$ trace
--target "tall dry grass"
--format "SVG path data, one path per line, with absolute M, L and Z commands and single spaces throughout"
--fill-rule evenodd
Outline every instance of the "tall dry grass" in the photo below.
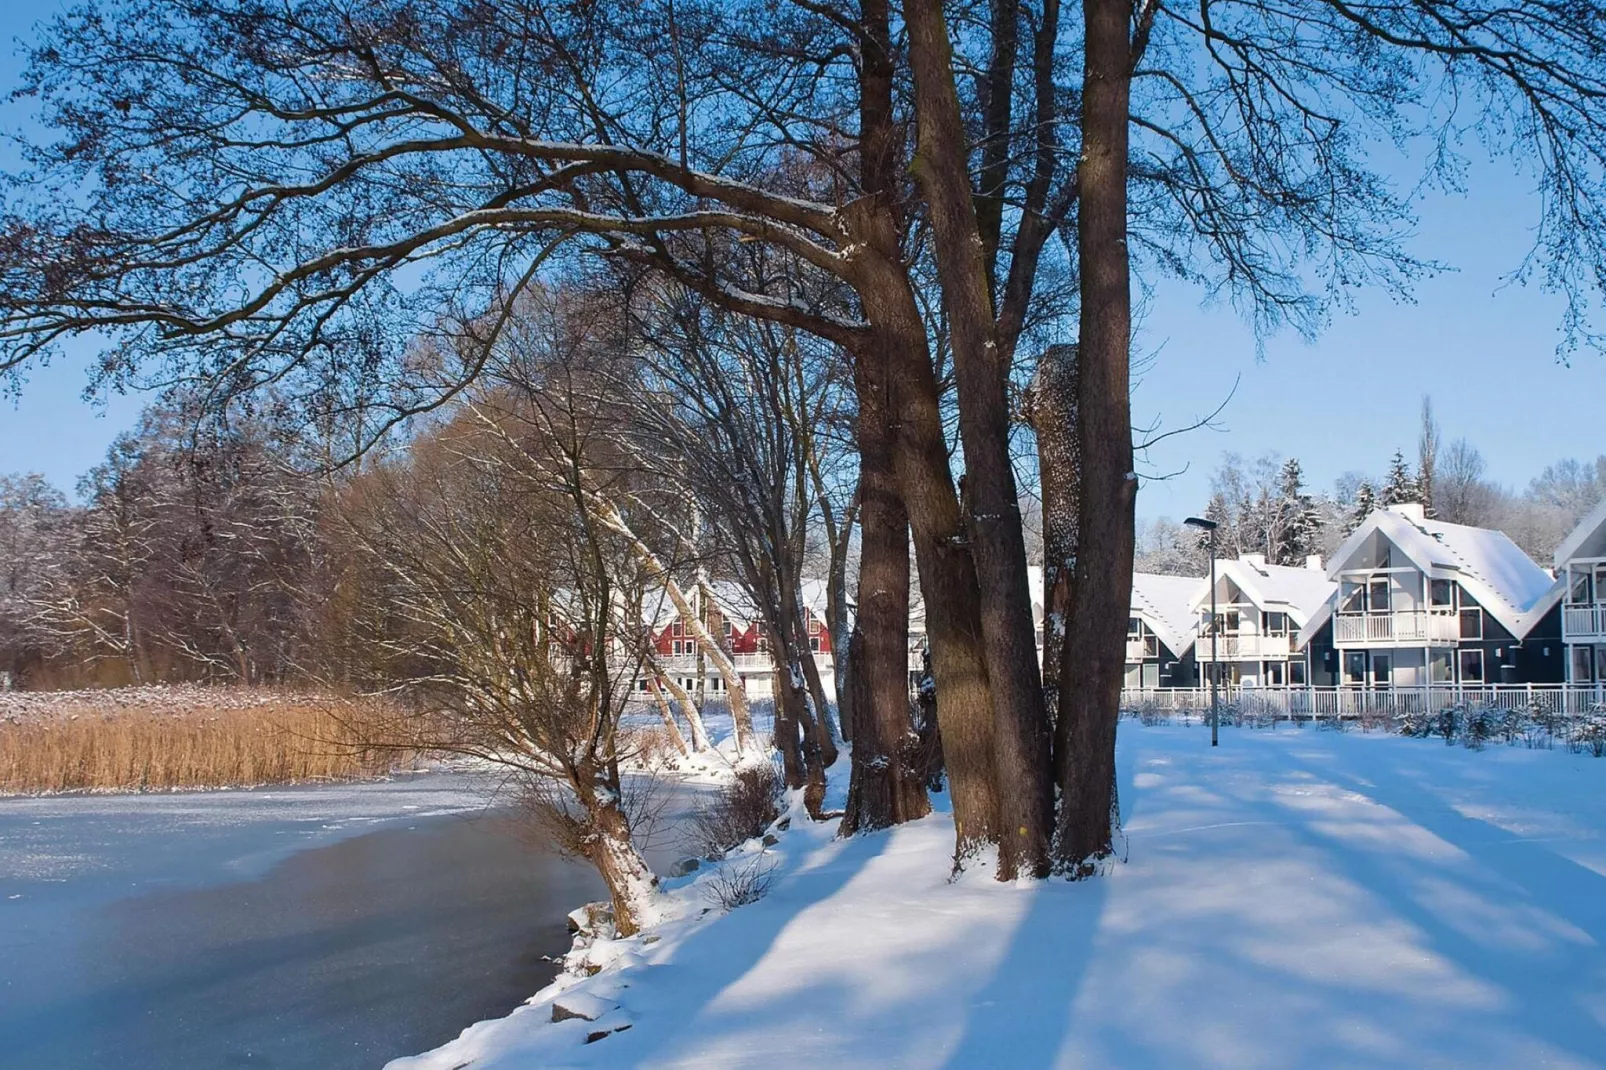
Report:
M 46 714 L 22 715 L 0 716 L 0 794 L 27 794 L 81 790 L 143 791 L 349 780 L 376 776 L 413 763 L 419 756 L 362 747 L 363 725 L 386 717 L 378 701 L 329 698 L 255 690 L 243 695 L 235 690 L 188 688 L 182 692 L 130 697 L 126 692 L 78 692 L 68 699 L 44 699 Z

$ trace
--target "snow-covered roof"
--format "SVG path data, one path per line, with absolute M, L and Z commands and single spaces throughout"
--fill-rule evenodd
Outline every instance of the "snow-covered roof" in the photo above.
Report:
M 1221 560 L 1216 563 L 1217 580 L 1229 579 L 1262 611 L 1287 613 L 1295 625 L 1302 627 L 1326 605 L 1338 585 L 1317 567 L 1298 567 L 1267 564 L 1261 555 L 1247 555 L 1235 560 Z M 1196 614 L 1209 603 L 1209 585 L 1207 581 L 1191 601 L 1191 609 Z
M 1327 576 L 1336 581 L 1340 573 L 1356 567 L 1354 562 L 1374 535 L 1380 535 L 1415 566 L 1432 578 L 1457 580 L 1510 634 L 1521 639 L 1554 602 L 1551 595 L 1558 581 L 1530 558 L 1503 532 L 1423 518 L 1420 506 L 1405 505 L 1374 511 L 1345 541 L 1333 556 Z M 1306 643 L 1332 614 L 1334 599 L 1330 599 L 1320 613 L 1311 618 L 1300 638 Z
M 1606 556 L 1606 499 L 1603 499 L 1575 528 L 1559 546 L 1553 560 L 1555 571 L 1559 574 L 1563 572 L 1568 562 L 1579 556 L 1589 557 Z
M 1137 572 L 1133 575 L 1132 609 L 1149 627 L 1176 657 L 1182 657 L 1192 646 L 1197 636 L 1197 618 L 1192 605 L 1200 589 L 1208 592 L 1208 580 L 1204 578 L 1170 576 Z
M 1207 582 L 1202 579 L 1142 573 L 1134 573 L 1131 601 L 1132 614 L 1141 617 L 1172 652 L 1179 657 L 1191 648 L 1196 635 L 1194 616 L 1188 605 L 1194 593 Z M 1045 612 L 1044 571 L 1041 566 L 1028 566 L 1028 572 L 1034 624 L 1041 626 Z

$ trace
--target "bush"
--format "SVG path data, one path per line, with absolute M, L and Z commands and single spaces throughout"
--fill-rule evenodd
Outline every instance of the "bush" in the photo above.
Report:
M 1606 756 L 1606 705 L 1598 705 L 1591 711 L 1580 718 L 1574 729 L 1572 739 L 1575 750 L 1586 750 L 1597 758 Z
M 747 860 L 724 865 L 702 884 L 702 894 L 710 903 L 727 912 L 741 906 L 756 902 L 767 894 L 771 883 L 775 864 L 761 852 Z
M 720 859 L 735 846 L 760 835 L 780 817 L 784 793 L 784 781 L 773 763 L 743 766 L 715 797 L 700 804 L 691 816 L 686 834 L 689 847 L 703 858 Z
M 1461 735 L 1463 745 L 1470 749 L 1481 750 L 1496 733 L 1504 718 L 1504 713 L 1486 706 L 1479 706 L 1468 711 L 1462 720 Z

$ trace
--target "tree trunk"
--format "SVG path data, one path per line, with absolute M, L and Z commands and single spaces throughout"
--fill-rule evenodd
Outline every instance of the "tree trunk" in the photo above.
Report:
M 823 820 L 826 779 L 820 737 L 821 727 L 810 715 L 805 685 L 791 649 L 785 644 L 778 644 L 776 652 L 776 723 L 779 743 L 783 715 L 787 726 L 787 741 L 794 750 L 798 766 L 796 783 L 789 773 L 789 787 L 803 787 L 805 808 L 814 820 Z M 782 747 L 783 763 L 786 759 L 786 749 Z
M 600 790 L 591 796 L 586 803 L 591 824 L 589 847 L 590 857 L 609 890 L 617 935 L 622 937 L 636 935 L 646 921 L 656 889 L 656 879 L 633 843 L 627 818 L 619 806 L 617 790 L 599 786 Z
M 959 106 L 952 53 L 941 0 L 910 0 L 905 5 L 918 120 L 918 147 L 912 169 L 930 207 L 938 274 L 951 337 L 969 501 L 968 533 L 978 582 L 982 629 L 992 687 L 1000 823 L 998 879 L 1048 874 L 1052 795 L 1047 719 L 1037 661 L 1023 528 L 1009 446 L 1008 369 L 996 336 L 987 253 L 980 234 L 969 180 L 968 143 Z
M 593 500 L 591 511 L 602 524 L 628 540 L 638 561 L 661 585 L 681 616 L 683 624 L 691 629 L 699 648 L 715 666 L 725 683 L 733 721 L 733 730 L 738 753 L 753 746 L 753 729 L 744 687 L 730 655 L 702 624 L 677 582 L 650 548 L 633 532 L 615 506 L 605 501 Z
M 691 747 L 694 752 L 710 750 L 712 746 L 700 715 L 700 710 L 689 694 L 670 676 L 660 669 L 655 658 L 649 658 L 645 667 L 653 674 L 655 683 L 659 683 L 668 690 L 680 707 L 691 733 Z
M 648 675 L 649 688 L 659 709 L 661 719 L 675 746 L 683 756 L 690 756 L 690 750 L 674 719 L 669 703 L 657 681 L 656 677 Z
M 860 100 L 861 168 L 865 196 L 845 207 L 841 217 L 853 238 L 855 283 L 873 329 L 853 357 L 873 368 L 887 387 L 894 432 L 893 453 L 899 488 L 909 516 L 926 616 L 938 715 L 948 748 L 948 773 L 956 830 L 955 865 L 960 868 L 982 846 L 996 841 L 999 826 L 992 699 L 984 650 L 975 570 L 965 538 L 943 430 L 940 396 L 925 327 L 905 262 L 901 238 L 903 126 L 895 110 L 895 62 L 888 0 L 859 0 L 863 39 Z
M 1029 389 L 1028 414 L 1036 437 L 1043 508 L 1044 569 L 1044 608 L 1042 669 L 1046 707 L 1058 717 L 1060 676 L 1075 573 L 1080 484 L 1076 413 L 1077 351 L 1075 344 L 1050 346 L 1040 360 Z M 1066 748 L 1056 735 L 1056 761 L 1063 757 Z M 1063 771 L 1056 767 L 1056 782 L 1063 782 Z
M 821 733 L 822 755 L 827 768 L 835 764 L 839 756 L 837 741 L 838 735 L 831 705 L 827 700 L 817 662 L 807 638 L 806 616 L 801 624 L 803 632 L 801 665 L 820 727 Z
M 861 553 L 858 624 L 849 643 L 848 656 L 853 662 L 851 707 L 857 716 L 848 799 L 840 835 L 887 827 L 926 815 L 930 809 L 920 758 L 919 738 L 912 729 L 907 688 L 907 661 L 910 582 L 907 515 L 897 487 L 887 394 L 884 384 L 861 372 L 856 376 L 860 404 L 857 435 L 861 459 Z
M 826 609 L 832 649 L 834 682 L 839 725 L 843 740 L 854 739 L 853 702 L 849 681 L 851 672 L 850 631 L 848 620 L 846 571 L 853 523 L 853 506 L 844 511 L 842 530 L 830 532 L 831 540 Z M 861 492 L 855 492 L 854 500 L 858 500 Z
M 1126 171 L 1128 146 L 1131 5 L 1123 0 L 1083 0 L 1085 30 L 1082 151 L 1079 167 L 1080 200 L 1078 232 L 1081 295 L 1077 415 L 1082 473 L 1076 576 L 1062 665 L 1061 712 L 1056 741 L 1063 756 L 1055 765 L 1063 771 L 1055 844 L 1057 863 L 1073 878 L 1092 874 L 1097 860 L 1112 854 L 1118 818 L 1115 776 L 1115 743 L 1124 666 L 1124 623 L 1130 612 L 1136 482 L 1131 441 L 1129 351 L 1131 327 Z

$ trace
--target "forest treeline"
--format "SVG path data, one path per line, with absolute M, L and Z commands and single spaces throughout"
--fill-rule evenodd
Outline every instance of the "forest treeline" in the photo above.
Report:
M 1542 567 L 1549 568 L 1555 549 L 1589 511 L 1606 497 L 1606 454 L 1589 459 L 1563 459 L 1547 466 L 1520 489 L 1491 480 L 1481 449 L 1465 437 L 1443 444 L 1430 399 L 1424 398 L 1414 467 L 1402 449 L 1395 450 L 1380 478 L 1356 469 L 1344 472 L 1326 492 L 1308 487 L 1298 458 L 1267 454 L 1248 462 L 1239 454 L 1226 454 L 1212 475 L 1206 517 L 1216 522 L 1217 555 L 1228 558 L 1260 553 L 1272 564 L 1300 566 L 1313 554 L 1328 559 L 1348 535 L 1376 508 L 1397 503 L 1421 503 L 1429 519 L 1502 531 Z M 1202 577 L 1208 570 L 1207 542 L 1198 534 L 1167 517 L 1139 520 L 1135 558 L 1138 572 Z

